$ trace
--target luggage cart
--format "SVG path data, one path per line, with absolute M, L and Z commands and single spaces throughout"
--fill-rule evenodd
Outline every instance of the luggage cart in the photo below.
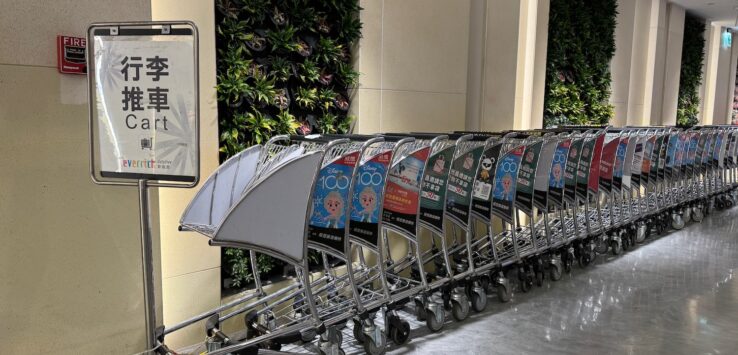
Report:
M 393 156 L 388 170 L 381 212 L 381 236 L 383 245 L 389 249 L 390 231 L 404 243 L 407 254 L 397 260 L 393 256 L 391 250 L 381 251 L 385 254 L 384 263 L 385 275 L 388 285 L 401 285 L 394 296 L 395 299 L 414 296 L 415 310 L 418 320 L 425 321 L 429 329 L 435 332 L 442 328 L 445 318 L 443 303 L 432 296 L 423 255 L 419 246 L 420 222 L 420 209 L 421 187 L 425 170 L 430 169 L 429 156 L 440 151 L 449 144 L 447 136 L 423 135 L 383 135 L 387 137 L 413 138 L 412 142 L 403 145 L 402 149 Z
M 180 230 L 194 231 L 209 237 L 211 245 L 241 248 L 275 257 L 294 267 L 298 276 L 293 284 L 268 296 L 257 282 L 253 293 L 164 329 L 163 336 L 206 318 L 206 353 L 211 354 L 222 354 L 257 351 L 259 347 L 278 348 L 283 344 L 297 341 L 310 342 L 325 330 L 312 294 L 308 272 L 306 220 L 309 215 L 310 196 L 316 180 L 318 169 L 325 153 L 340 142 L 328 142 L 304 144 L 287 144 L 290 137 L 278 136 L 269 141 L 265 146 L 254 146 L 233 157 L 219 167 L 203 185 L 186 209 L 180 222 Z M 238 340 L 220 331 L 220 322 L 247 311 L 247 318 L 256 313 L 245 339 Z M 302 296 L 306 305 L 305 312 L 296 312 L 289 309 L 271 309 L 267 304 L 285 295 Z M 236 307 L 240 308 L 223 316 L 220 314 Z M 278 235 L 273 232 L 276 225 L 280 226 Z M 254 269 L 257 281 L 259 269 Z

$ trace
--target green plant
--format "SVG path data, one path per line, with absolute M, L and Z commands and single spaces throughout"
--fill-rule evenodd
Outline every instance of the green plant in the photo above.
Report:
M 312 83 L 318 80 L 320 76 L 320 70 L 315 62 L 307 58 L 304 62 L 299 64 L 299 76 L 300 80 L 306 83 Z
M 319 127 L 320 131 L 324 134 L 334 134 L 338 132 L 337 129 L 336 124 L 339 123 L 339 117 L 333 113 L 327 112 L 319 119 Z
M 296 29 L 291 26 L 287 26 L 283 28 L 275 30 L 271 30 L 267 33 L 267 37 L 272 46 L 271 50 L 274 52 L 282 51 L 287 52 L 295 51 L 298 47 L 294 40 Z
M 304 0 L 288 0 L 287 11 L 288 12 L 293 25 L 300 30 L 311 30 L 316 16 L 316 11 L 314 7 L 310 5 L 308 1 Z
M 352 115 L 347 115 L 349 116 L 345 116 L 342 120 L 339 116 L 339 121 L 337 125 L 337 133 L 345 134 L 350 132 L 351 124 L 355 121 L 356 117 Z
M 224 248 L 223 254 L 227 265 L 229 265 L 229 273 L 232 279 L 231 284 L 236 287 L 240 287 L 253 280 L 254 278 L 251 270 L 247 251 L 235 248 Z
M 270 0 L 240 0 L 243 4 L 242 10 L 245 16 L 251 24 L 259 24 L 263 22 L 267 15 L 268 11 L 270 7 Z
M 613 109 L 609 102 L 611 77 L 609 67 L 615 49 L 614 38 L 615 20 L 617 13 L 617 0 L 551 0 L 550 6 L 546 82 L 544 105 L 544 127 L 566 124 L 604 124 L 610 120 L 613 114 Z
M 359 76 L 359 72 L 353 69 L 353 68 L 349 63 L 345 63 L 341 62 L 337 66 L 336 74 L 338 78 L 346 87 L 350 88 L 354 88 L 358 84 Z
M 317 61 L 326 65 L 331 65 L 339 61 L 342 55 L 343 46 L 337 43 L 331 38 L 321 36 L 317 44 L 316 53 Z
M 239 14 L 241 11 L 242 5 L 239 0 L 216 0 L 216 7 L 226 18 L 237 19 Z
M 291 62 L 282 57 L 275 57 L 271 62 L 270 71 L 270 75 L 277 81 L 281 82 L 285 82 L 292 76 L 293 72 L 293 68 Z
M 274 79 L 269 79 L 266 75 L 256 77 L 253 84 L 251 88 L 250 96 L 254 103 L 269 104 L 273 103 L 274 98 L 276 91 L 274 85 Z
M 334 101 L 336 97 L 336 93 L 332 89 L 328 88 L 323 88 L 318 93 L 318 101 L 323 111 L 327 111 L 329 109 L 334 106 Z
M 704 58 L 704 39 L 705 23 L 700 19 L 690 15 L 686 15 L 685 20 L 683 42 L 681 57 L 681 63 L 678 104 L 677 107 L 677 124 L 683 126 L 692 126 L 698 123 L 699 105 L 699 87 L 702 80 L 702 65 Z
M 352 16 L 346 16 L 340 18 L 339 25 L 338 36 L 341 40 L 350 45 L 355 41 L 361 38 L 361 34 L 362 24 L 359 18 Z
M 219 58 L 218 69 L 224 70 L 233 74 L 240 78 L 248 75 L 249 66 L 251 65 L 252 61 L 246 57 L 248 50 L 242 45 L 234 45 L 226 47 L 226 50 L 218 50 Z
M 247 21 L 243 21 L 236 19 L 238 18 L 227 17 L 218 25 L 217 32 L 220 36 L 224 38 L 229 43 L 238 41 L 239 40 L 244 40 L 244 33 L 249 30 L 249 25 Z
M 306 109 L 314 109 L 319 99 L 317 88 L 298 87 L 295 99 L 299 107 Z
M 218 83 L 216 87 L 218 95 L 217 97 L 219 101 L 222 101 L 232 106 L 239 105 L 243 98 L 243 97 L 252 95 L 252 89 L 246 82 L 242 73 L 238 70 L 231 70 L 226 73 L 218 76 L 217 79 Z
M 272 135 L 274 128 L 277 124 L 277 122 L 268 116 L 263 114 L 259 111 L 246 113 L 245 115 L 239 114 L 239 119 L 243 119 L 243 127 L 250 133 L 251 137 L 250 144 L 260 144 L 267 141 Z
M 296 134 L 296 130 L 302 125 L 295 119 L 295 116 L 291 114 L 287 111 L 281 111 L 276 117 L 275 132 L 279 134 Z

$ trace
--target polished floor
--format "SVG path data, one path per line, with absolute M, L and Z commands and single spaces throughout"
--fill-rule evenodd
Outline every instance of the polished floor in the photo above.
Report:
M 511 302 L 501 305 L 490 295 L 488 309 L 460 323 L 447 322 L 443 331 L 434 335 L 419 323 L 413 321 L 412 342 L 401 347 L 391 346 L 389 354 L 696 354 L 738 354 L 738 280 L 732 275 L 738 263 L 738 207 L 728 211 L 716 212 L 699 224 L 692 224 L 682 230 L 652 239 L 619 257 L 599 257 L 597 263 L 585 269 L 578 268 L 558 282 L 548 282 L 526 294 L 516 292 Z M 352 346 L 344 344 L 348 354 L 363 352 Z

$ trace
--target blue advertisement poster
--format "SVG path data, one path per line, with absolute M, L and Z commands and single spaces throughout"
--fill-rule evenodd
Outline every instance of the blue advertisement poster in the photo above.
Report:
M 351 235 L 361 238 L 370 243 L 376 246 L 379 233 L 378 229 L 380 216 L 381 199 L 384 194 L 385 181 L 389 164 L 391 160 L 392 152 L 385 152 L 375 156 L 358 167 L 355 179 L 353 193 L 349 227 Z
M 513 203 L 515 196 L 516 183 L 518 171 L 525 146 L 519 146 L 505 154 L 499 161 L 496 168 L 493 196 L 492 212 L 505 220 L 511 222 L 513 217 Z
M 343 243 L 345 232 L 346 215 L 348 207 L 349 190 L 352 173 L 358 157 L 358 152 L 345 155 L 321 169 L 313 194 L 312 203 L 312 212 L 309 224 L 309 240 L 316 243 L 320 243 L 342 252 L 344 250 Z

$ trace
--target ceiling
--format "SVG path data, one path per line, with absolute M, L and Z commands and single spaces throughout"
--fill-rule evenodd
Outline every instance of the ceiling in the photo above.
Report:
M 671 0 L 670 2 L 680 5 L 686 9 L 690 13 L 711 21 L 716 21 L 733 24 L 736 20 L 736 6 L 738 6 L 738 1 L 734 0 Z

